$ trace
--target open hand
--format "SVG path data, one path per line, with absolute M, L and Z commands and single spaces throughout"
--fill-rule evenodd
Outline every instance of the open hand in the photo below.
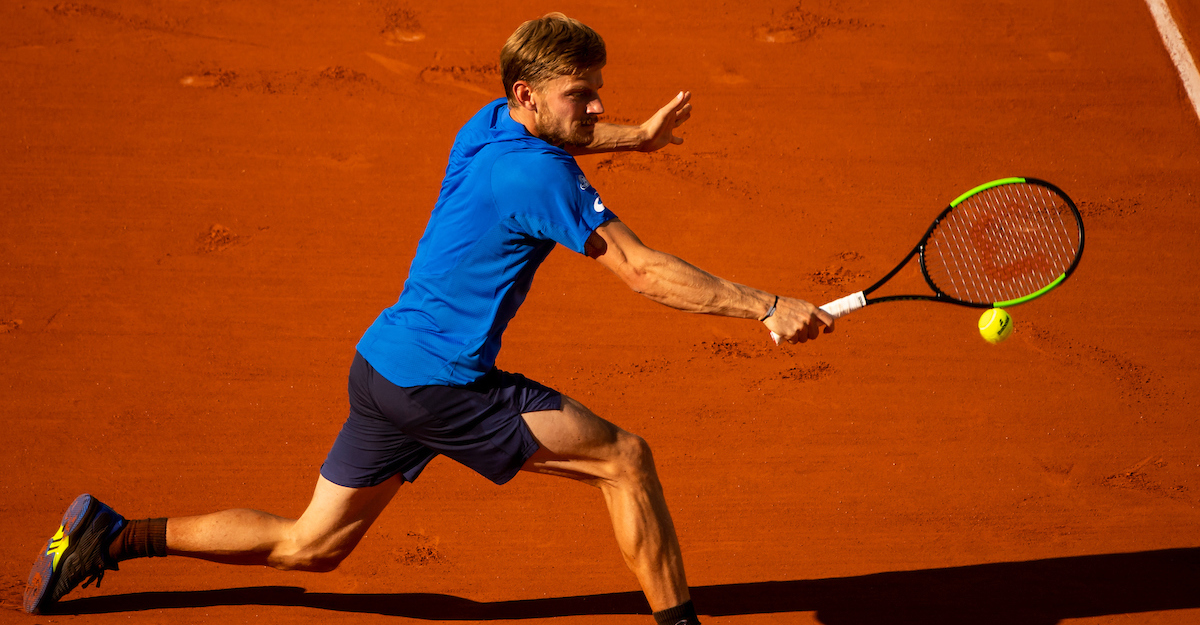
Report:
M 681 91 L 673 100 L 659 110 L 648 120 L 640 126 L 643 138 L 637 149 L 644 152 L 652 152 L 671 144 L 677 145 L 683 143 L 683 138 L 674 135 L 674 130 L 690 118 L 692 107 L 690 100 L 691 94 L 687 91 Z

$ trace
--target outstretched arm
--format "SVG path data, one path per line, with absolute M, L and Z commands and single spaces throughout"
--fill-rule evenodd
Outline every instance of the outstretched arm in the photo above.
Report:
M 774 304 L 775 312 L 763 322 L 767 328 L 792 344 L 817 338 L 822 330 L 832 332 L 834 318 L 807 301 L 779 296 L 777 304 L 775 295 L 714 276 L 674 256 L 649 248 L 622 222 L 614 219 L 602 225 L 593 232 L 586 244 L 587 254 L 615 273 L 633 290 L 659 303 L 684 311 L 749 319 L 762 319 Z
M 563 148 L 574 156 L 607 152 L 636 150 L 646 152 L 655 151 L 670 144 L 680 145 L 684 139 L 673 135 L 674 130 L 689 119 L 691 113 L 690 92 L 682 91 L 670 102 L 659 110 L 648 120 L 640 125 L 622 125 L 607 123 L 598 123 L 595 128 L 593 142 L 587 146 L 575 146 Z

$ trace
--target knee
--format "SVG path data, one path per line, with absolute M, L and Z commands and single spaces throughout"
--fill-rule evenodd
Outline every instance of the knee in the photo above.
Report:
M 640 436 L 623 432 L 617 442 L 616 470 L 618 475 L 618 479 L 631 480 L 641 482 L 657 479 L 652 452 L 648 443 Z
M 293 540 L 277 548 L 272 555 L 272 565 L 281 570 L 316 572 L 329 572 L 335 570 L 349 554 L 349 550 L 333 548 L 310 541 L 297 541 Z

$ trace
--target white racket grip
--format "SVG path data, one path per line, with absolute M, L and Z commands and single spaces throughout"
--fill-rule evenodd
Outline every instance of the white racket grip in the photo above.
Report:
M 831 316 L 836 319 L 859 309 L 866 305 L 865 293 L 861 291 L 830 302 L 820 307 L 819 308 Z M 781 337 L 772 330 L 771 337 L 776 346 L 780 343 Z
M 836 319 L 864 307 L 867 303 L 863 291 L 858 292 L 828 303 L 819 308 L 824 311 Z

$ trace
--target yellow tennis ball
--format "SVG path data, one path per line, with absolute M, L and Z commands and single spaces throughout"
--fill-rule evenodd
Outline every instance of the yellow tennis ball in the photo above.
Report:
M 992 308 L 983 313 L 978 322 L 979 331 L 984 340 L 992 344 L 1000 343 L 1009 337 L 1013 330 L 1013 321 L 1007 312 L 1001 309 Z

